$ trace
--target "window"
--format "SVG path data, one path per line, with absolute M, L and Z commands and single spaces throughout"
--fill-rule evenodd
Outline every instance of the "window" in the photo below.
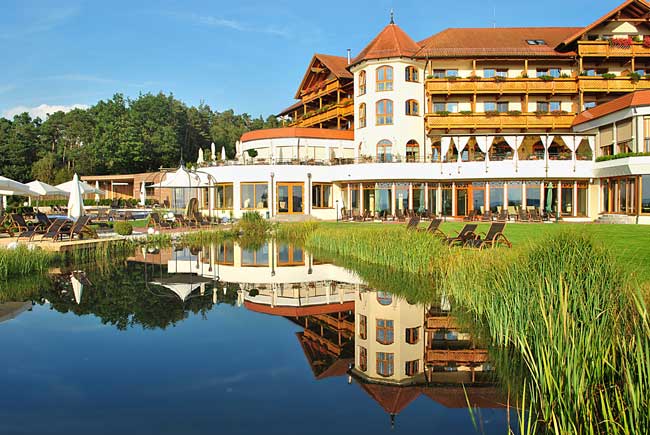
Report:
M 359 369 L 364 372 L 367 371 L 367 349 L 361 346 L 359 346 Z
M 359 77 L 359 96 L 364 95 L 366 92 L 366 74 L 365 70 L 360 72 Z
M 457 113 L 458 111 L 458 103 L 456 102 L 448 102 L 447 105 L 447 111 L 451 113 Z
M 588 68 L 581 72 L 581 76 L 586 76 L 590 77 L 601 76 L 604 74 L 608 73 L 608 68 Z
M 419 81 L 418 76 L 418 69 L 412 66 L 407 66 L 405 70 L 405 80 L 408 82 L 417 82 Z
M 549 113 L 549 103 L 547 102 L 537 102 L 537 112 Z
M 585 101 L 583 110 L 587 110 L 592 108 L 596 106 L 596 102 L 586 102 Z
M 359 107 L 359 118 L 358 125 L 359 123 L 359 128 L 364 128 L 366 125 L 366 105 L 365 103 L 361 103 Z
M 419 147 L 420 149 L 418 142 L 414 140 L 409 140 L 406 145 L 406 158 L 407 162 L 415 162 L 419 161 Z
M 312 186 L 312 208 L 332 208 L 332 184 L 326 183 L 313 183 Z
M 641 210 L 640 210 L 642 214 L 650 214 L 650 175 L 642 175 L 641 178 L 641 196 L 640 194 L 641 200 Z
M 410 344 L 414 344 L 418 343 L 419 339 L 419 327 L 416 327 L 412 328 L 406 328 L 406 342 Z
M 507 102 L 498 102 L 497 105 L 497 111 L 501 113 L 505 113 L 509 111 L 509 103 Z
M 485 102 L 484 105 L 484 110 L 485 112 L 496 111 L 496 102 Z
M 433 105 L 433 109 L 434 113 L 447 112 L 451 113 L 455 113 L 458 112 L 458 102 L 434 102 Z
M 406 376 L 415 376 L 419 371 L 419 360 L 415 360 L 411 361 L 407 361 L 405 364 L 405 372 Z
M 555 78 L 559 78 L 561 74 L 561 70 L 558 68 L 550 68 L 548 73 L 551 77 Z
M 529 39 L 531 40 L 526 40 L 527 44 L 530 45 L 546 45 L 546 44 L 545 40 L 539 39 Z
M 376 341 L 381 344 L 388 345 L 392 344 L 394 341 L 394 320 L 377 319 L 376 324 Z
M 377 360 L 377 374 L 381 375 L 386 377 L 394 375 L 394 354 L 392 353 L 379 352 L 376 354 Z
M 551 101 L 549 106 L 551 112 L 556 112 L 561 111 L 561 103 L 558 101 Z
M 458 70 L 456 69 L 447 69 L 445 72 L 446 77 L 458 77 Z
M 561 103 L 558 101 L 553 101 L 551 102 L 537 102 L 537 112 L 546 113 L 553 112 L 557 112 L 561 111 Z
M 304 265 L 304 252 L 302 248 L 297 246 L 285 244 L 280 244 L 278 248 L 277 261 L 278 266 L 295 266 Z
M 387 292 L 382 291 L 378 291 L 376 296 L 378 301 L 380 305 L 387 306 L 391 304 L 392 302 L 392 294 Z
M 505 78 L 509 77 L 508 76 L 508 69 L 497 69 L 496 72 L 496 77 Z
M 376 91 L 389 91 L 393 90 L 393 68 L 389 66 L 383 66 L 376 69 Z
M 367 317 L 364 315 L 359 314 L 359 336 L 362 340 L 367 338 Z
M 406 105 L 405 110 L 406 115 L 413 116 L 418 116 L 419 114 L 419 103 L 415 100 L 407 100 L 405 104 Z
M 385 139 L 378 142 L 377 147 L 377 157 L 378 161 L 383 162 L 392 162 L 392 142 Z
M 491 68 L 489 69 L 483 69 L 483 77 L 486 78 L 494 78 L 496 74 L 496 70 Z
M 268 244 L 263 244 L 260 248 L 256 250 L 247 248 L 242 250 L 241 264 L 244 266 L 269 266 L 269 255 Z
M 433 72 L 433 78 L 440 79 L 445 78 L 446 74 L 446 71 L 443 69 L 434 69 Z
M 233 208 L 233 183 L 224 183 L 222 184 L 217 184 L 215 187 L 215 208 L 221 210 L 229 210 Z
M 386 100 L 381 100 L 376 103 L 376 125 L 393 125 L 393 101 L 384 99 Z
M 241 195 L 241 209 L 262 209 L 268 207 L 268 183 L 240 183 Z
M 645 76 L 646 74 L 646 70 L 644 69 L 638 69 L 638 67 L 635 71 L 635 73 L 639 74 L 641 76 Z

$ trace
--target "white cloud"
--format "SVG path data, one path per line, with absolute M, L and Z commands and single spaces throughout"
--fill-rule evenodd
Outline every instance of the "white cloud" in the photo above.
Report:
M 8 119 L 12 119 L 16 115 L 26 112 L 33 118 L 39 117 L 43 120 L 47 119 L 48 114 L 54 113 L 58 111 L 68 112 L 74 109 L 87 109 L 89 106 L 83 104 L 63 105 L 54 105 L 42 104 L 35 107 L 17 106 L 4 111 L 2 116 Z
M 207 15 L 201 15 L 193 13 L 189 14 L 181 13 L 162 13 L 165 15 L 171 16 L 179 19 L 188 20 L 200 25 L 212 27 L 219 27 L 234 30 L 239 32 L 258 33 L 287 38 L 291 37 L 291 32 L 286 28 L 280 28 L 272 26 L 260 27 L 235 20 Z
M 0 35 L 0 39 L 16 39 L 25 37 L 30 35 L 49 31 L 63 24 L 79 13 L 79 8 L 75 7 L 63 8 L 59 7 L 38 16 L 31 16 L 28 23 L 20 23 L 16 25 L 14 29 L 8 28 L 4 28 Z

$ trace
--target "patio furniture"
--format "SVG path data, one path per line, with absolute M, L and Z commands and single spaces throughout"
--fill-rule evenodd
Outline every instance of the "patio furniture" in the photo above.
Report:
M 418 216 L 414 216 L 409 219 L 409 220 L 406 227 L 406 230 L 412 230 L 417 229 L 418 224 L 419 226 L 420 219 Z
M 506 209 L 502 209 L 497 216 L 496 219 L 497 222 L 507 222 L 509 217 L 508 212 Z
M 475 209 L 471 211 L 470 212 L 467 216 L 466 215 L 463 219 L 463 221 L 473 221 L 477 219 L 477 212 Z
M 492 221 L 493 219 L 492 211 L 488 210 L 484 212 L 481 218 L 481 221 L 486 222 Z
M 67 219 L 61 218 L 57 218 L 41 237 L 40 240 L 51 239 L 54 241 L 59 238 L 60 238 L 60 234 L 62 230 L 66 227 L 69 222 Z
M 425 231 L 434 235 L 438 237 L 447 238 L 447 237 L 439 228 L 443 220 L 438 218 L 433 218 L 427 228 L 422 231 Z
M 486 247 L 494 247 L 498 244 L 504 244 L 510 248 L 513 246 L 503 233 L 506 223 L 504 222 L 498 222 L 496 223 L 492 223 L 487 233 L 482 233 L 483 239 L 479 236 L 473 239 L 469 239 L 463 244 L 465 246 L 477 249 L 482 249 Z
M 159 214 L 157 212 L 154 212 L 150 213 L 149 218 L 147 223 L 147 227 L 153 225 L 154 229 L 162 229 L 166 228 L 171 229 L 173 228 L 173 224 L 170 222 L 161 219 Z
M 522 207 L 520 207 L 518 215 L 518 218 L 519 222 L 529 222 L 529 216 L 527 211 Z
M 537 209 L 532 209 L 530 212 L 530 221 L 539 223 L 543 222 L 542 218 Z
M 59 233 L 58 239 L 63 240 L 63 236 L 67 236 L 72 241 L 76 235 L 80 239 L 86 236 L 93 238 L 99 238 L 95 230 L 89 226 L 90 224 L 90 216 L 85 215 L 80 217 L 68 228 L 63 228 Z
M 461 230 L 460 232 L 456 232 L 456 236 L 447 237 L 444 241 L 447 245 L 453 246 L 458 244 L 463 245 L 468 240 L 476 238 L 476 230 L 479 224 L 466 224 Z

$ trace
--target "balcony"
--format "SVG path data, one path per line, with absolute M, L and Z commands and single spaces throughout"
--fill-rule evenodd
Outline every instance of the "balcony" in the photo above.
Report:
M 324 110 L 320 113 L 310 114 L 302 117 L 289 126 L 307 127 L 311 127 L 330 120 L 335 120 L 339 117 L 351 117 L 354 113 L 354 105 L 351 99 L 349 101 L 341 103 L 337 105 L 336 104 Z
M 631 80 L 629 77 L 619 77 L 608 79 L 600 77 L 591 77 L 581 76 L 579 79 L 579 86 L 582 91 L 587 92 L 632 92 L 638 90 L 650 89 L 650 79 L 641 78 L 640 80 L 636 81 Z
M 456 350 L 438 350 L 426 349 L 426 363 L 436 365 L 445 365 L 451 363 L 455 363 L 458 365 L 470 365 L 486 363 L 489 359 L 487 350 L 478 349 Z
M 464 114 L 458 114 L 454 113 L 448 115 L 426 114 L 426 124 L 428 129 L 443 129 L 447 130 L 458 129 L 491 129 L 495 130 L 512 129 L 568 129 L 571 127 L 575 114 L 569 113 L 561 113 L 557 114 L 551 113 L 538 115 L 534 113 L 510 114 L 506 113 L 488 116 L 484 113 Z
M 300 92 L 301 100 L 305 103 L 312 101 L 318 98 L 326 95 L 330 95 L 336 92 L 336 90 L 341 88 L 340 84 L 338 80 L 335 80 L 328 83 L 326 82 L 307 90 Z
M 515 95 L 526 94 L 542 94 L 546 95 L 563 94 L 574 94 L 578 92 L 578 87 L 575 78 L 559 78 L 551 80 L 544 80 L 537 78 L 510 78 L 500 81 L 493 79 L 428 79 L 426 82 L 426 90 L 430 95 L 473 94 L 495 94 L 504 95 L 511 94 Z
M 610 45 L 609 41 L 579 41 L 578 46 L 578 52 L 580 57 L 650 57 L 650 47 L 645 47 L 643 43 L 632 43 L 630 47 L 624 48 Z

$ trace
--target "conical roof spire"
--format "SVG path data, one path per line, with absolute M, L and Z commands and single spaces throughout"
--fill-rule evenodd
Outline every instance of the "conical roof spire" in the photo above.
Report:
M 389 58 L 394 57 L 411 57 L 422 48 L 397 25 L 394 22 L 394 14 L 391 9 L 390 22 L 352 61 L 351 65 L 359 63 L 365 60 Z

